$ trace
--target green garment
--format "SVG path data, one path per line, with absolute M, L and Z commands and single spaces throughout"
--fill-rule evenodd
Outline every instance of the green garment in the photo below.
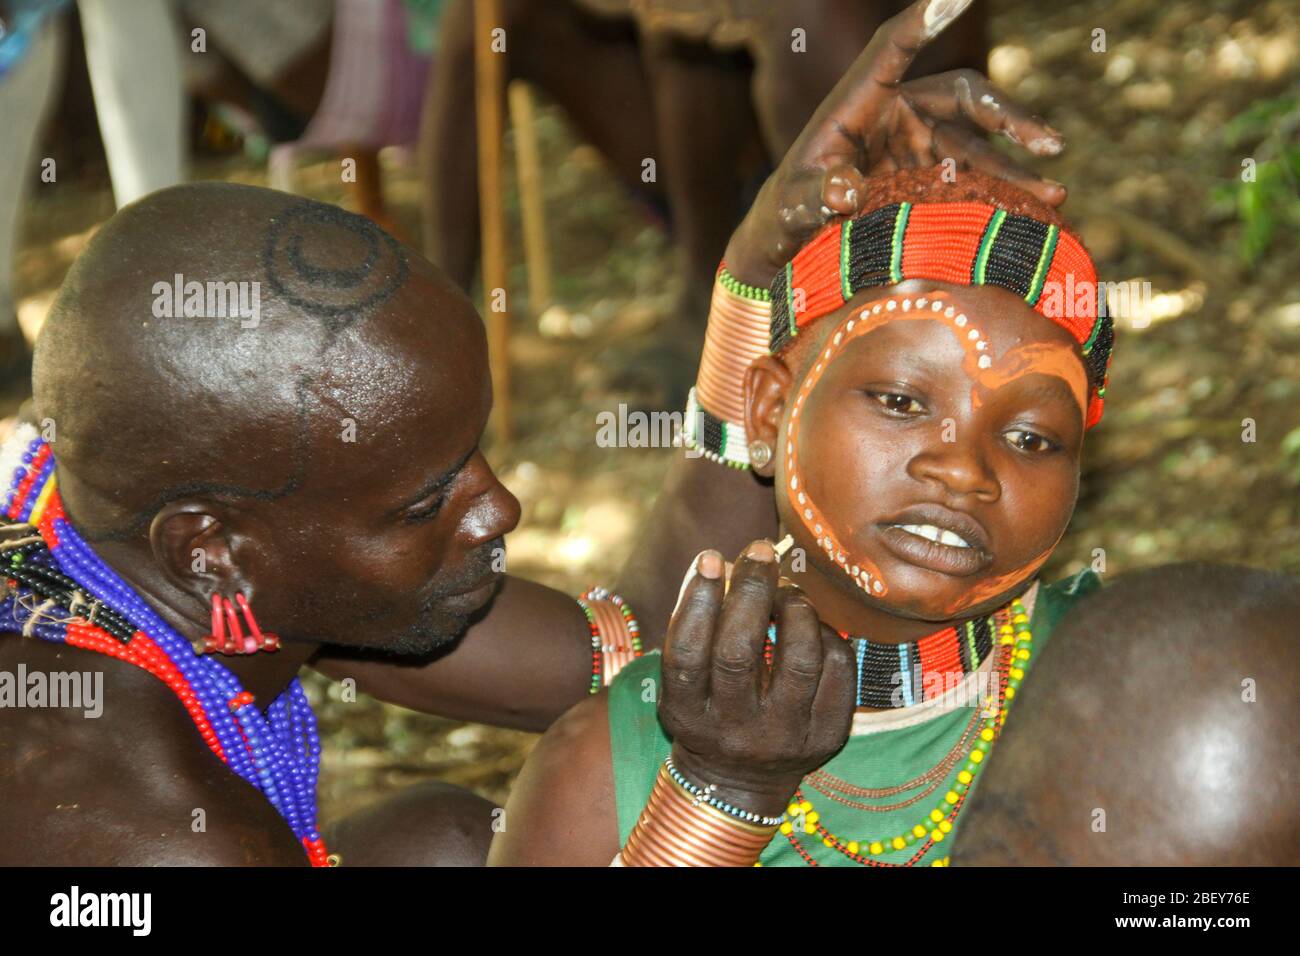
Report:
M 608 688 L 608 709 L 620 842 L 625 845 L 672 744 L 656 719 L 661 656 L 656 653 L 641 658 L 624 668 Z M 822 768 L 827 772 L 858 787 L 887 788 L 915 779 L 940 763 L 959 740 L 971 721 L 974 702 L 908 726 L 851 736 L 843 749 Z M 907 808 L 873 813 L 840 804 L 805 784 L 802 795 L 814 805 L 822 825 L 842 839 L 862 841 L 860 855 L 888 864 L 902 864 L 913 857 L 924 841 L 870 857 L 866 840 L 886 840 L 922 822 L 943 800 L 967 761 L 958 760 L 939 787 Z M 1030 624 L 1035 656 L 1040 653 L 1058 622 L 1077 600 L 1101 587 L 1099 576 L 1087 568 L 1072 577 L 1039 588 Z M 821 865 L 859 865 L 843 854 L 824 845 L 819 835 L 795 829 L 801 847 Z M 763 866 L 805 866 L 788 837 L 778 833 L 760 856 Z M 930 846 L 915 865 L 928 865 L 947 856 L 964 814 L 958 814 L 946 839 Z M 857 803 L 887 805 L 906 800 L 924 788 L 919 787 L 883 799 L 853 798 Z M 1032 658 L 1026 679 L 1032 674 Z

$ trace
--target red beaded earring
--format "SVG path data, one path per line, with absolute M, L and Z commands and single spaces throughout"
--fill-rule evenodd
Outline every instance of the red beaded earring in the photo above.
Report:
M 221 653 L 227 655 L 251 654 L 263 650 L 271 652 L 278 650 L 281 642 L 276 634 L 262 632 L 257 623 L 249 603 L 242 593 L 236 593 L 236 600 L 247 624 L 250 633 L 246 634 L 240 624 L 233 604 L 219 594 L 214 593 L 211 602 L 211 634 L 203 639 L 201 650 L 196 641 L 196 651 L 200 653 Z

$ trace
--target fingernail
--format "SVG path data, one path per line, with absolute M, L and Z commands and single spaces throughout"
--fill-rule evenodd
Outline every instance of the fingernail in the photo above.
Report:
M 708 553 L 706 550 L 698 554 L 687 571 L 682 581 L 677 599 L 675 603 L 673 614 L 675 615 L 685 595 L 687 588 L 699 571 L 702 560 Z
M 771 542 L 765 539 L 761 539 L 751 543 L 745 552 L 745 556 L 752 560 L 766 562 L 771 562 L 775 560 L 775 551 Z
M 707 550 L 697 558 L 699 572 L 703 577 L 713 580 L 721 577 L 723 570 L 723 559 L 717 551 Z
M 1063 183 L 1053 180 L 1047 179 L 1043 181 L 1049 186 L 1053 186 L 1066 191 L 1067 187 Z
M 949 23 L 963 12 L 973 0 L 931 0 L 923 13 L 923 39 L 927 41 L 931 39 L 944 29 Z

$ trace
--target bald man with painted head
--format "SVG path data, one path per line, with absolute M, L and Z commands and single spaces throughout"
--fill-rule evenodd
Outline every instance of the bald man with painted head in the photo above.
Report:
M 1300 709 L 1300 581 L 1292 576 L 1248 568 L 1179 563 L 1125 575 L 1075 605 L 1036 660 L 973 799 L 952 856 L 953 865 L 1218 866 L 1293 865 L 1300 856 L 1300 827 L 1296 813 L 1300 766 L 1294 733 Z

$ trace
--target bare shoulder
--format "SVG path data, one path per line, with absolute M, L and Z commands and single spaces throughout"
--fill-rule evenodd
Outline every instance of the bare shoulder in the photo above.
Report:
M 502 811 L 489 801 L 463 788 L 440 781 L 428 781 L 408 787 L 332 823 L 326 832 L 326 841 L 331 852 L 339 854 L 344 866 L 392 866 L 475 867 L 484 866 L 493 834 L 501 827 Z
M 1129 571 L 1079 601 L 1062 620 L 1053 642 L 1099 625 L 1105 619 L 1125 621 L 1123 632 L 1138 637 L 1167 634 L 1173 640 L 1182 628 L 1198 634 L 1221 626 L 1225 621 L 1256 620 L 1267 633 L 1285 634 L 1277 615 L 1300 608 L 1300 577 L 1257 568 L 1201 562 L 1182 562 Z M 1293 639 L 1300 636 L 1294 628 L 1289 633 Z
M 5 648 L 5 667 L 15 663 L 18 651 L 28 672 L 83 672 L 96 676 L 103 691 L 99 712 L 56 707 L 0 710 L 0 846 L 0 865 L 302 865 L 306 855 L 283 820 L 260 793 L 235 775 L 204 745 L 184 709 L 158 680 L 126 664 L 71 649 L 33 646 Z
M 547 731 L 529 756 L 507 803 L 503 829 L 495 836 L 489 858 L 489 865 L 607 866 L 619 850 L 617 818 L 609 736 L 607 694 L 602 692 L 574 706 Z
M 0 802 L 12 810 L 6 823 L 0 823 L 0 865 L 26 865 L 56 863 L 75 866 L 302 865 L 307 858 L 286 824 L 260 793 L 230 772 L 213 756 L 208 756 L 221 775 L 195 774 L 187 768 L 157 766 L 144 771 L 113 756 L 72 751 L 64 754 L 78 763 L 74 773 L 63 760 L 57 765 L 38 760 L 30 769 L 37 774 L 47 768 L 53 771 L 44 783 L 12 778 L 0 785 Z

